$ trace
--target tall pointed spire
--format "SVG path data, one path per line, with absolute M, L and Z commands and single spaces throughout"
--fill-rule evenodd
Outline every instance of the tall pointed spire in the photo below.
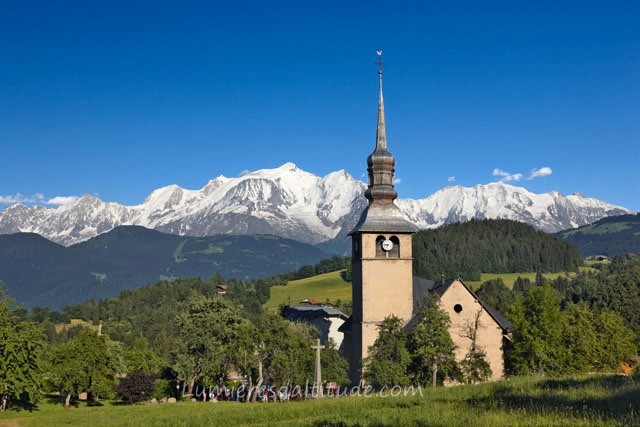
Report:
M 397 196 L 393 183 L 395 167 L 395 160 L 392 155 L 388 150 L 387 144 L 384 111 L 384 104 L 382 86 L 382 51 L 377 51 L 378 57 L 379 94 L 378 113 L 376 137 L 376 145 L 374 151 L 367 159 L 369 180 L 369 186 L 365 193 L 365 197 L 369 200 L 369 204 L 375 203 L 388 204 L 393 202 Z
M 378 51 L 378 59 L 377 63 L 378 67 L 379 85 L 378 119 L 377 121 L 376 144 L 376 150 L 378 147 L 387 151 L 386 131 L 384 112 L 384 105 L 382 85 L 382 78 L 383 72 L 382 68 L 383 64 L 382 57 L 382 51 Z
M 355 235 L 362 232 L 378 232 L 413 233 L 418 230 L 412 223 L 408 222 L 394 202 L 397 196 L 394 185 L 395 159 L 389 151 L 387 145 L 382 84 L 382 51 L 377 51 L 378 57 L 379 96 L 376 141 L 375 149 L 367 158 L 369 182 L 365 195 L 369 203 L 362 213 L 360 219 L 349 235 Z

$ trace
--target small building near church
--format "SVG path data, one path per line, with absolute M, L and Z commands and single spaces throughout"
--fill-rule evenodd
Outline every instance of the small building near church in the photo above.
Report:
M 336 348 L 342 351 L 341 347 L 343 343 L 343 333 L 338 330 L 348 318 L 347 315 L 333 307 L 333 305 L 316 303 L 311 301 L 306 300 L 295 306 L 289 307 L 285 307 L 282 312 L 282 316 L 288 320 L 303 322 L 307 323 L 319 330 L 320 334 L 319 338 L 322 344 L 326 344 L 331 338 L 335 342 Z

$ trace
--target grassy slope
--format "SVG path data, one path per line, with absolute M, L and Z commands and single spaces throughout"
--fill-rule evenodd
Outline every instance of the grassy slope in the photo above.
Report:
M 180 402 L 176 404 L 144 404 L 132 406 L 115 406 L 108 403 L 101 407 L 87 407 L 84 403 L 79 407 L 66 410 L 60 405 L 42 404 L 33 412 L 9 412 L 0 414 L 0 426 L 37 426 L 90 425 L 95 427 L 124 426 L 354 426 L 528 426 L 579 426 L 640 425 L 640 415 L 637 404 L 640 399 L 640 378 L 611 375 L 588 375 L 561 379 L 537 378 L 515 378 L 500 382 L 435 389 L 424 388 L 422 396 L 407 397 L 375 396 L 346 397 L 296 402 L 247 404 L 231 402 L 210 403 L 192 402 Z
M 351 286 L 349 282 L 344 281 L 340 275 L 342 271 L 336 271 L 308 278 L 292 281 L 285 286 L 275 286 L 271 288 L 271 294 L 270 298 L 264 305 L 265 309 L 276 310 L 282 304 L 296 304 L 305 299 L 312 299 L 323 302 L 328 298 L 331 302 L 335 303 L 338 298 L 344 301 L 351 301 Z
M 264 306 L 266 309 L 275 310 L 282 304 L 295 304 L 305 299 L 312 299 L 323 302 L 328 298 L 330 301 L 335 303 L 338 298 L 344 302 L 351 301 L 351 288 L 350 283 L 344 281 L 340 275 L 341 272 L 337 271 L 299 280 L 291 281 L 285 286 L 276 286 L 271 288 L 271 296 Z M 512 273 L 502 274 L 482 273 L 480 281 L 464 281 L 473 289 L 477 289 L 482 282 L 492 279 L 501 278 L 506 285 L 511 288 L 518 277 L 527 278 L 533 282 L 537 273 Z M 551 280 L 568 273 L 543 273 L 545 278 Z

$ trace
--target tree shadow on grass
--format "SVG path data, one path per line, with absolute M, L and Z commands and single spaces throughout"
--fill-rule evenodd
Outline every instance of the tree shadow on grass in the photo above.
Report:
M 311 425 L 314 427 L 363 427 L 363 424 L 357 423 L 352 424 L 342 421 L 338 421 L 318 420 Z M 366 424 L 367 427 L 393 427 L 393 424 L 377 423 L 372 424 Z
M 19 401 L 9 401 L 6 411 L 10 411 L 17 412 L 26 411 L 30 412 L 39 411 L 37 404 L 29 402 Z
M 528 391 L 506 382 L 496 385 L 490 395 L 467 400 L 466 403 L 469 407 L 504 410 L 521 410 L 534 413 L 547 414 L 553 413 L 564 416 L 581 418 L 585 417 L 622 421 L 629 425 L 640 425 L 640 378 L 634 377 L 603 375 L 595 375 L 582 379 L 549 379 L 539 381 Z M 593 396 L 603 392 L 605 396 Z

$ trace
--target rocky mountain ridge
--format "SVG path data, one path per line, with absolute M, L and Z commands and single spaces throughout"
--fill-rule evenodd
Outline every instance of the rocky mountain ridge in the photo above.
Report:
M 189 190 L 173 185 L 154 190 L 142 204 L 126 206 L 87 195 L 72 203 L 56 208 L 37 206 L 12 205 L 0 212 L 0 234 L 32 231 L 67 247 L 123 225 L 137 225 L 167 233 L 190 236 L 204 236 L 222 234 L 272 234 L 309 243 L 318 243 L 346 235 L 355 224 L 367 202 L 363 195 L 367 185 L 342 170 L 320 177 L 302 170 L 291 162 L 277 168 L 254 171 L 235 178 L 217 177 L 198 190 Z M 398 199 L 396 203 L 408 219 L 423 229 L 438 227 L 445 224 L 483 218 L 503 218 L 521 221 L 547 232 L 555 232 L 592 223 L 606 217 L 634 213 L 628 209 L 577 194 L 566 196 L 556 192 L 536 194 L 521 188 L 502 183 L 491 183 L 470 188 L 459 186 L 447 187 L 424 199 Z

